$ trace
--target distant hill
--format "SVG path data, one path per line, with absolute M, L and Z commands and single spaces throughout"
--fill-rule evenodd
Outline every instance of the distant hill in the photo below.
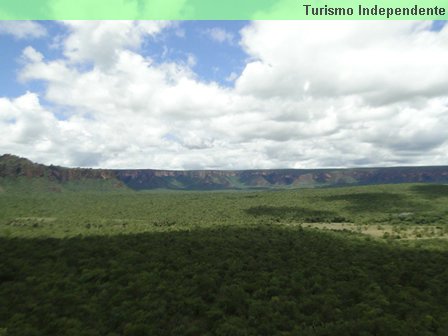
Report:
M 50 166 L 35 163 L 25 158 L 21 158 L 17 156 L 9 154 L 0 156 L 0 192 L 7 190 L 36 191 L 46 191 L 55 192 L 85 190 L 96 190 L 111 191 L 122 190 L 127 188 L 122 182 L 117 179 L 114 171 L 110 170 L 94 169 L 72 168 L 68 168 L 50 165 Z
M 257 170 L 203 170 L 181 171 L 144 169 L 126 170 L 102 169 L 68 168 L 50 165 L 50 166 L 34 163 L 30 160 L 9 154 L 0 156 L 0 190 L 7 190 L 8 186 L 32 184 L 39 190 L 57 191 L 86 189 L 110 191 L 128 189 L 139 190 L 162 189 L 189 190 L 257 189 L 280 188 L 305 188 L 397 183 L 448 183 L 448 166 L 406 167 L 333 169 L 279 169 Z

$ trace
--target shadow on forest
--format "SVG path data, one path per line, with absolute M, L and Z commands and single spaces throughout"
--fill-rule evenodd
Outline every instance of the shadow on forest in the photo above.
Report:
M 431 199 L 436 199 L 446 197 L 448 197 L 448 185 L 416 185 L 411 188 L 411 192 L 412 191 L 426 198 Z
M 373 192 L 367 193 L 358 193 L 338 195 L 326 196 L 322 197 L 322 199 L 329 202 L 340 201 L 346 201 L 351 203 L 345 207 L 347 211 L 356 212 L 380 212 L 405 211 L 428 210 L 428 204 L 424 205 L 413 200 L 409 196 L 400 194 L 384 192 Z
M 447 253 L 402 249 L 364 240 L 350 239 L 339 233 L 325 233 L 297 228 L 261 226 L 254 228 L 217 227 L 213 229 L 105 237 L 58 239 L 0 239 L 0 328 L 7 328 L 7 335 L 277 335 L 359 335 L 361 331 L 366 335 L 388 334 L 403 335 L 433 333 L 444 334 L 448 329 L 447 271 L 448 257 Z

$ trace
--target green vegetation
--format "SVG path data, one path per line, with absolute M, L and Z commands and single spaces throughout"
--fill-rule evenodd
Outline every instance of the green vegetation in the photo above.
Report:
M 325 189 L 243 192 L 178 192 L 168 191 L 136 192 L 104 186 L 101 192 L 87 191 L 78 186 L 57 191 L 31 184 L 10 182 L 1 184 L 0 196 L 0 335 L 323 335 L 448 335 L 448 187 L 431 185 L 394 185 Z
M 335 229 L 341 228 L 345 222 L 347 229 L 360 226 L 390 230 L 392 225 L 395 230 L 407 231 L 409 235 L 415 231 L 423 238 L 431 238 L 431 232 L 437 232 L 444 237 L 448 234 L 448 207 L 448 186 L 422 185 L 388 185 L 340 188 L 234 192 L 230 191 L 212 192 L 176 191 L 145 191 L 137 192 L 127 189 L 107 188 L 107 181 L 95 181 L 95 188 L 69 183 L 62 190 L 55 192 L 52 188 L 41 189 L 38 179 L 32 179 L 33 183 L 27 184 L 21 180 L 14 185 L 4 183 L 0 198 L 0 235 L 11 237 L 65 237 L 187 230 L 220 226 L 252 227 L 262 224 L 282 225 L 333 224 Z

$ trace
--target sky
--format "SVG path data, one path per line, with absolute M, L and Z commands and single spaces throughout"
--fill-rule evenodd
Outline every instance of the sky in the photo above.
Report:
M 0 21 L 0 154 L 11 153 L 40 163 L 76 167 L 109 168 L 200 169 L 323 168 L 433 165 L 448 165 L 448 27 L 443 22 L 415 21 L 69 21 Z

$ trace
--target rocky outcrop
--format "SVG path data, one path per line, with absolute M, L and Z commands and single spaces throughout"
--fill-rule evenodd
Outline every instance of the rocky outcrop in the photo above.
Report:
M 15 178 L 19 177 L 34 178 L 45 178 L 50 181 L 62 184 L 74 181 L 82 181 L 86 182 L 98 180 L 109 181 L 118 188 L 125 186 L 135 190 L 156 189 L 176 189 L 199 190 L 269 188 L 290 188 L 332 186 L 402 183 L 448 183 L 448 166 L 410 167 L 368 168 L 340 169 L 284 169 L 262 170 L 205 170 L 183 171 L 143 169 L 139 170 L 125 170 L 66 168 L 52 165 L 48 166 L 34 163 L 29 160 L 12 155 L 7 154 L 0 157 L 0 178 Z
M 14 178 L 19 177 L 36 178 L 45 177 L 53 181 L 64 182 L 88 179 L 115 179 L 116 176 L 113 170 L 92 169 L 72 168 L 66 168 L 52 165 L 48 166 L 35 163 L 27 159 L 18 157 L 10 154 L 6 154 L 1 156 L 0 157 L 0 177 L 12 177 Z

